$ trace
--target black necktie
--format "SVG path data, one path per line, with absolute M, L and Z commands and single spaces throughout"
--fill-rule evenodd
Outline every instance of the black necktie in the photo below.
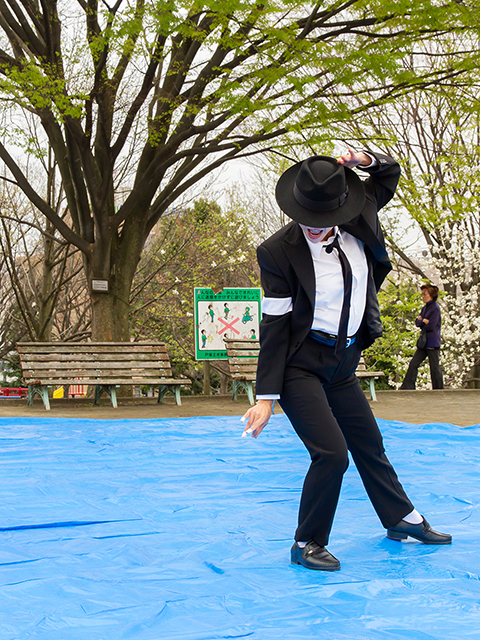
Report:
M 342 353 L 346 346 L 348 324 L 351 298 L 352 288 L 352 272 L 351 267 L 345 254 L 340 247 L 338 239 L 338 235 L 336 235 L 332 243 L 326 247 L 326 253 L 332 253 L 333 249 L 337 249 L 338 254 L 341 265 L 344 283 L 344 294 L 337 339 L 335 347 L 335 354 L 337 355 Z

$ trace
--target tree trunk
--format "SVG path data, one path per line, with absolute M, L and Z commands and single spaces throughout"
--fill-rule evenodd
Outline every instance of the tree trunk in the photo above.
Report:
M 130 342 L 129 305 L 115 295 L 113 291 L 109 293 L 91 293 L 92 309 L 92 341 L 107 342 Z
M 111 239 L 101 238 L 94 248 L 92 255 L 91 266 L 87 262 L 86 266 L 90 287 L 93 279 L 99 279 L 108 281 L 108 292 L 94 292 L 91 287 L 92 317 L 92 340 L 106 342 L 130 342 L 130 320 L 129 316 L 130 302 L 130 294 L 134 276 L 145 241 L 144 225 L 136 222 L 132 223 L 125 222 L 120 239 L 116 234 Z
M 37 339 L 41 341 L 51 342 L 52 334 L 52 317 L 53 313 L 52 304 L 53 276 L 54 246 L 53 237 L 45 236 L 44 241 L 43 270 L 39 298 L 39 305 L 38 326 Z M 46 231 L 53 236 L 55 231 L 53 226 L 48 220 L 46 223 Z
M 110 282 L 111 290 L 107 293 L 100 293 L 91 291 L 92 313 L 92 341 L 97 342 L 130 342 L 129 299 L 129 294 L 131 283 L 128 279 L 111 278 Z M 117 397 L 129 397 L 133 396 L 133 386 L 129 385 L 121 385 L 117 392 Z

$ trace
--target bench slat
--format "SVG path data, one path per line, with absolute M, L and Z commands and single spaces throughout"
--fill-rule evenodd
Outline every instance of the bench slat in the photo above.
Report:
M 258 340 L 256 341 L 252 340 L 232 341 L 225 340 L 227 348 L 227 350 L 238 349 L 242 350 L 250 349 L 254 349 L 259 352 L 260 346 Z
M 257 365 L 255 362 L 254 364 L 250 364 L 244 365 L 243 364 L 237 365 L 231 364 L 230 367 L 230 372 L 256 372 L 257 370 Z
M 233 358 L 250 357 L 255 358 L 258 360 L 259 351 L 257 350 L 233 350 L 227 349 L 227 355 L 229 358 Z
M 132 346 L 136 343 L 113 343 L 109 347 L 100 345 L 97 348 L 96 343 L 88 343 L 82 346 L 69 345 L 68 343 L 60 343 L 55 347 L 48 346 L 44 347 L 42 343 L 38 343 L 38 347 L 34 348 L 30 346 L 22 346 L 26 343 L 17 343 L 17 351 L 22 355 L 31 353 L 48 355 L 52 354 L 55 356 L 59 354 L 87 354 L 110 353 L 114 354 L 125 353 L 129 354 L 146 353 L 166 353 L 166 347 L 161 345 L 157 347 L 153 345 L 148 345 L 143 348 Z
M 135 342 L 129 342 L 125 341 L 121 342 L 79 342 L 75 341 L 67 342 L 56 341 L 52 342 L 30 342 L 28 341 L 16 343 L 17 348 L 24 347 L 58 348 L 59 346 L 72 347 L 112 347 L 138 347 L 141 351 L 144 347 L 153 346 L 166 346 L 165 342 L 161 341 L 142 341 Z
M 101 370 L 118 369 L 124 369 L 127 371 L 130 369 L 146 370 L 155 369 L 161 369 L 170 370 L 171 366 L 169 362 L 148 361 L 144 362 L 132 361 L 122 362 L 108 361 L 102 362 L 93 360 L 89 362 L 87 361 L 79 362 L 75 361 L 65 362 L 57 362 L 53 360 L 49 362 L 37 362 L 26 361 L 22 363 L 24 370 L 33 370 L 37 371 L 48 370 L 71 370 L 82 369 L 86 370 L 93 369 Z
M 359 377 L 363 378 L 372 377 L 379 377 L 387 375 L 384 372 L 380 371 L 360 371 L 356 370 L 356 376 Z
M 143 377 L 126 379 L 122 378 L 83 378 L 75 379 L 70 377 L 61 379 L 53 378 L 51 379 L 47 378 L 39 380 L 31 379 L 26 380 L 25 383 L 30 386 L 37 385 L 47 386 L 50 385 L 70 385 L 74 384 L 91 385 L 123 385 L 125 384 L 137 386 L 160 385 L 160 384 L 169 385 L 179 384 L 184 385 L 188 385 L 192 382 L 188 379 L 162 378 L 164 377 L 152 378 L 147 378 Z
M 141 371 L 124 371 L 120 370 L 90 371 L 75 370 L 73 371 L 60 371 L 50 370 L 42 372 L 36 371 L 30 373 L 28 372 L 24 374 L 24 380 L 40 380 L 48 378 L 51 379 L 68 378 L 77 380 L 86 379 L 92 379 L 113 377 L 123 379 L 127 384 L 129 380 L 135 379 L 161 378 L 168 378 L 173 377 L 160 370 L 154 370 L 148 373 Z
M 112 354 L 100 353 L 50 354 L 24 353 L 22 356 L 25 362 L 39 363 L 46 362 L 85 362 L 94 361 L 98 362 L 121 361 L 127 362 L 134 361 L 148 362 L 152 361 L 169 362 L 168 354 L 160 354 L 156 352 L 151 353 L 122 353 Z

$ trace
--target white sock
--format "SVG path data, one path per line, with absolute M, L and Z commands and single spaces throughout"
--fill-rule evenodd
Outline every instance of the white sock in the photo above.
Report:
M 423 523 L 423 518 L 419 512 L 415 508 L 402 519 L 406 522 L 414 525 Z M 296 543 L 298 547 L 302 549 L 306 546 L 307 542 L 301 541 L 297 541 Z
M 407 523 L 415 525 L 424 523 L 423 522 L 423 518 L 419 512 L 415 509 L 414 509 L 402 519 Z

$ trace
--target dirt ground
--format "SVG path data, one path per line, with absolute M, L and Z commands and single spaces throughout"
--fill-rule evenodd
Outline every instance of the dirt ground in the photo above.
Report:
M 158 404 L 154 398 L 119 398 L 119 408 L 113 409 L 107 396 L 102 397 L 100 405 L 94 406 L 91 399 L 65 399 L 51 400 L 51 411 L 47 412 L 37 397 L 32 406 L 28 406 L 26 400 L 12 399 L 0 399 L 0 417 L 34 417 L 102 419 L 154 419 L 205 416 L 235 415 L 242 416 L 250 406 L 245 396 L 234 402 L 230 396 L 215 396 L 182 396 L 182 406 L 176 406 L 172 396 L 166 398 L 162 404 Z M 432 423 L 448 423 L 463 427 L 480 424 L 480 390 L 437 390 L 433 391 L 377 391 L 377 402 L 370 402 L 374 415 L 379 418 L 417 424 Z M 275 413 L 282 413 L 277 403 Z

